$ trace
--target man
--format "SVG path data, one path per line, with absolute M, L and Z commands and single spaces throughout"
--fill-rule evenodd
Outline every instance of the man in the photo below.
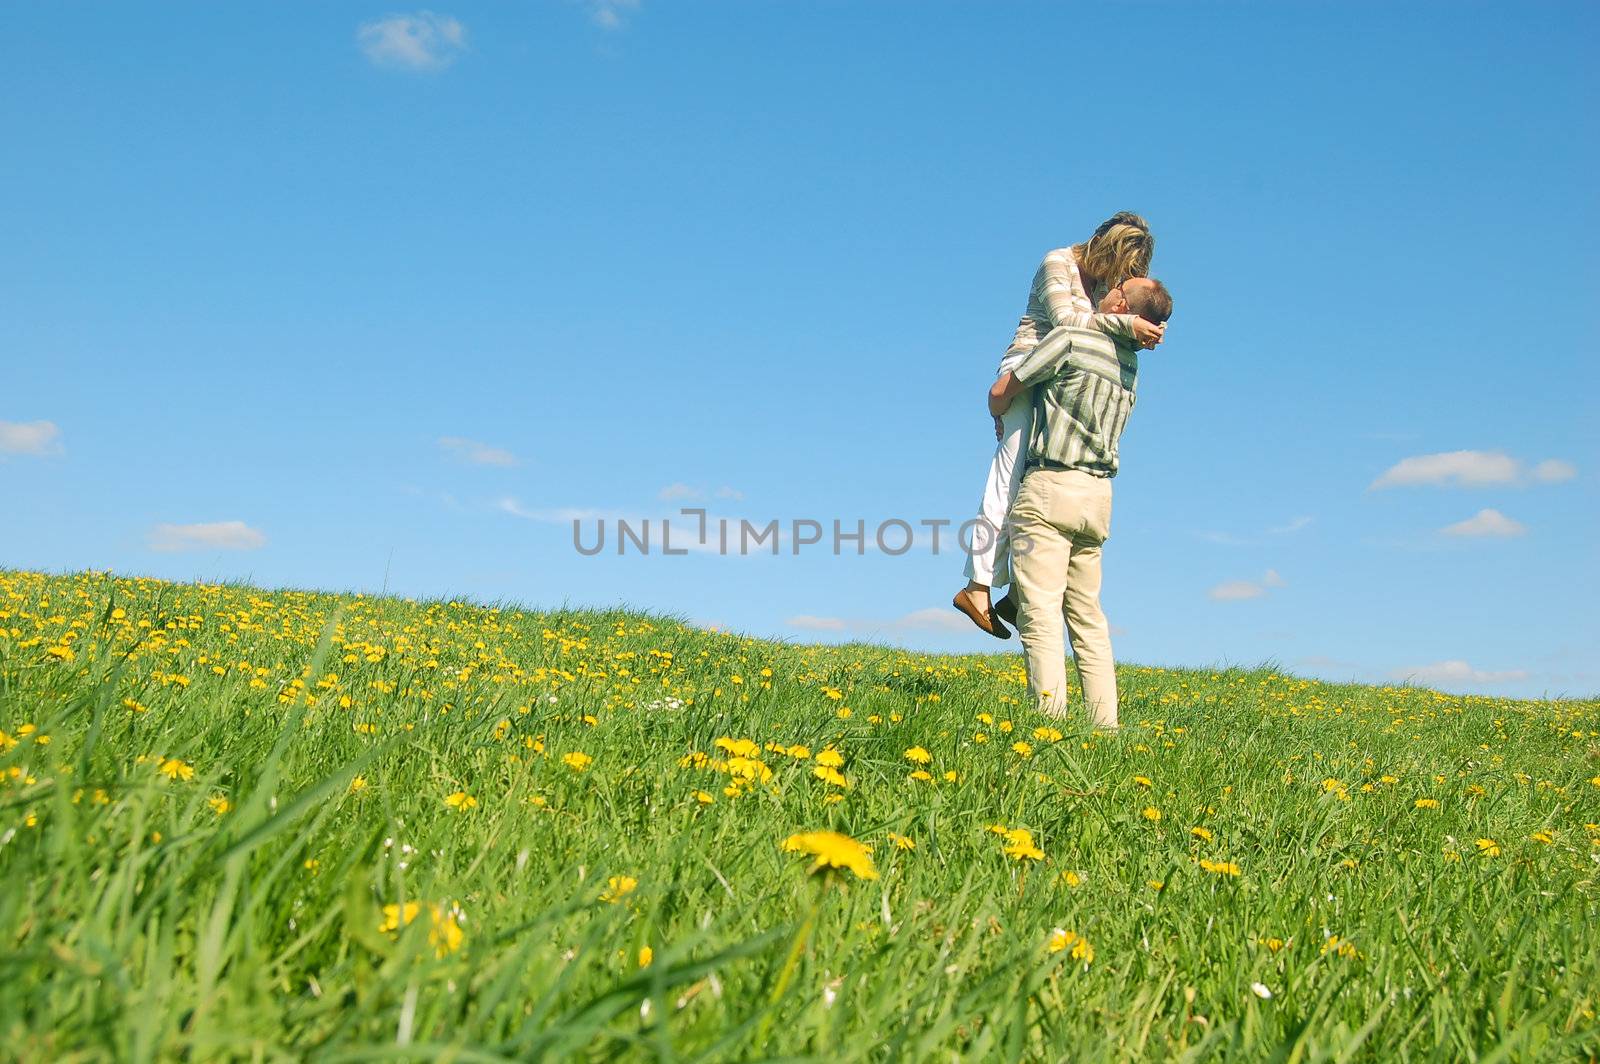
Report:
M 1063 717 L 1066 711 L 1066 679 L 1062 628 L 1064 616 L 1086 705 L 1094 725 L 1115 729 L 1118 723 L 1117 692 L 1109 629 L 1099 602 L 1102 544 L 1110 536 L 1111 480 L 1118 471 L 1117 445 L 1135 400 L 1139 343 L 1128 318 L 1104 318 L 1108 330 L 1070 329 L 1064 343 L 1042 344 L 1011 372 L 1001 376 L 990 391 L 990 413 L 1004 411 L 1013 397 L 1034 384 L 1034 409 L 1024 477 L 1010 514 L 1014 551 L 1013 574 L 1030 694 L 1046 714 Z M 1173 303 L 1164 285 L 1152 279 L 1135 277 L 1112 289 L 1098 307 L 1103 315 L 1133 314 L 1159 326 L 1169 319 Z

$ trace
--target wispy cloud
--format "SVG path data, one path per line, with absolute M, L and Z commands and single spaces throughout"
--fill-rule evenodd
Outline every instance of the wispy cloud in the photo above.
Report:
M 844 631 L 850 627 L 850 622 L 842 618 L 801 614 L 787 618 L 784 623 L 789 626 L 806 630 L 825 631 Z
M 1481 509 L 1474 517 L 1445 527 L 1440 530 L 1443 535 L 1459 537 L 1476 537 L 1509 538 L 1518 537 L 1526 534 L 1528 530 L 1526 526 L 1494 509 Z
M 1369 485 L 1369 490 L 1414 486 L 1448 486 L 1473 487 L 1522 484 L 1532 481 L 1550 483 L 1570 479 L 1578 473 L 1573 463 L 1558 459 L 1546 459 L 1529 468 L 1520 460 L 1498 451 L 1461 450 L 1408 457 L 1387 469 Z
M 1269 569 L 1259 581 L 1241 580 L 1225 582 L 1214 586 L 1207 591 L 1208 597 L 1215 601 L 1236 601 L 1260 598 L 1266 595 L 1270 589 L 1283 587 L 1286 583 L 1275 570 Z
M 1463 660 L 1448 660 L 1393 670 L 1389 679 L 1431 686 L 1478 685 L 1491 685 L 1521 681 L 1527 678 L 1529 674 L 1526 670 L 1516 669 L 1495 671 L 1478 669 Z
M 254 550 L 266 545 L 265 534 L 239 520 L 208 523 L 178 524 L 164 523 L 156 525 L 149 534 L 148 545 L 150 549 L 162 552 L 176 552 L 202 550 Z
M 1238 535 L 1233 533 L 1213 530 L 1197 532 L 1198 537 L 1209 542 L 1232 546 L 1254 545 L 1261 542 L 1261 536 L 1278 536 L 1296 533 L 1308 527 L 1315 521 L 1312 516 L 1296 516 L 1283 524 L 1265 528 L 1260 535 Z
M 641 0 L 584 0 L 589 10 L 592 22 L 604 30 L 615 31 L 625 28 L 629 17 L 641 7 Z
M 1547 459 L 1532 467 L 1531 476 L 1536 481 L 1547 483 L 1559 482 L 1575 478 L 1578 472 L 1575 464 L 1559 459 Z
M 503 467 L 514 467 L 520 464 L 518 458 L 508 450 L 471 439 L 453 436 L 439 437 L 437 442 L 439 447 L 456 458 L 473 464 Z
M 584 521 L 603 520 L 614 521 L 619 519 L 632 520 L 631 516 L 615 511 L 587 508 L 564 507 L 560 508 L 534 508 L 526 507 L 514 497 L 506 496 L 496 501 L 494 509 L 522 519 L 545 523 L 568 523 L 574 521 Z
M 683 482 L 674 482 L 662 488 L 657 497 L 663 501 L 701 500 L 708 496 L 708 492 L 703 488 Z M 742 501 L 745 497 L 743 492 L 728 485 L 722 485 L 713 492 L 709 493 L 719 500 Z
M 361 24 L 356 33 L 357 45 L 370 62 L 378 66 L 419 71 L 440 70 L 450 65 L 466 48 L 466 29 L 457 19 L 424 11 L 411 14 L 393 14 Z
M 60 453 L 62 449 L 59 427 L 51 421 L 40 420 L 29 422 L 0 421 L 0 454 L 13 454 L 35 456 L 46 456 Z
M 851 618 L 802 614 L 786 618 L 785 625 L 809 631 L 872 633 L 908 631 L 930 631 L 961 634 L 972 634 L 978 631 L 965 616 L 953 610 L 928 606 L 890 619 Z

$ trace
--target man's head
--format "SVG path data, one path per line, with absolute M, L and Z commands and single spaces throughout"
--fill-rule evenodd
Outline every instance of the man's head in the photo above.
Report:
M 1150 278 L 1129 278 L 1120 285 L 1110 290 L 1101 302 L 1099 308 L 1102 313 L 1129 313 L 1138 315 L 1155 324 L 1163 324 L 1170 318 L 1173 307 L 1170 293 L 1160 281 Z

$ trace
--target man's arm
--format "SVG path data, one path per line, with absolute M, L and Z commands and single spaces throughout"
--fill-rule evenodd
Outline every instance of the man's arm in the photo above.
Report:
M 992 385 L 988 395 L 988 405 L 990 414 L 997 418 L 1003 415 L 1017 396 L 1028 387 L 1018 379 L 1012 371 L 1006 371 Z

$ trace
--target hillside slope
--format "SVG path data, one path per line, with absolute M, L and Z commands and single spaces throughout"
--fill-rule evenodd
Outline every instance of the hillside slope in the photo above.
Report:
M 1256 1055 L 1300 1041 L 1311 1056 L 1348 1049 L 1382 1057 L 1594 1055 L 1600 948 L 1600 703 L 1467 699 L 1419 689 L 1335 686 L 1269 673 L 1123 668 L 1123 731 L 1099 735 L 1026 709 L 1020 658 L 774 644 L 625 612 L 562 612 L 0 570 L 0 932 L 5 938 L 0 1034 L 22 1059 L 224 1057 L 406 1047 L 420 1060 L 450 1049 L 463 1059 L 792 1055 L 838 1060 L 985 1053 L 1165 1058 L 1192 1046 Z

